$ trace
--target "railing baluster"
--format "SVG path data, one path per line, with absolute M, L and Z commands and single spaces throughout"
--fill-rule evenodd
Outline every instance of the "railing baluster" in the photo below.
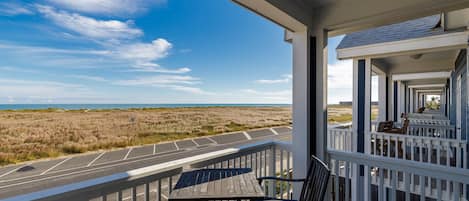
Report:
M 384 173 L 383 168 L 379 168 L 378 171 L 379 171 L 378 175 L 379 173 L 379 177 L 378 192 L 378 201 L 384 201 Z
M 137 186 L 133 186 L 135 187 L 132 187 L 132 193 L 131 191 L 132 195 L 132 201 L 137 201 Z
M 123 197 L 122 199 L 122 190 L 119 190 L 117 193 L 117 201 L 122 201 Z
M 162 192 L 163 194 L 162 189 L 161 181 L 163 180 L 159 179 L 157 185 L 157 197 L 158 201 L 161 201 L 162 199 Z
M 441 201 L 442 199 L 441 181 L 442 182 L 440 179 L 436 179 L 437 196 L 437 201 Z
M 452 182 L 453 184 L 453 201 L 459 201 L 460 199 L 460 186 L 458 182 Z
M 403 175 L 404 173 L 404 178 L 405 194 L 405 199 L 406 201 L 410 201 L 410 180 L 411 174 L 404 172 Z
M 350 177 L 349 165 L 349 161 L 345 161 L 345 177 L 344 175 L 345 181 L 345 201 L 349 201 L 350 189 L 349 181 Z
M 420 192 L 420 201 L 425 201 L 426 194 L 425 193 L 425 181 L 424 176 L 420 175 L 419 174 L 419 178 Z
M 145 199 L 143 200 L 147 201 L 150 201 L 150 183 L 143 184 L 145 185 Z
M 339 181 L 340 175 L 339 170 L 340 172 L 339 167 L 339 162 L 338 160 L 334 160 L 334 169 L 335 175 L 334 179 L 335 191 L 335 201 L 339 201 L 339 189 L 340 191 L 339 185 Z

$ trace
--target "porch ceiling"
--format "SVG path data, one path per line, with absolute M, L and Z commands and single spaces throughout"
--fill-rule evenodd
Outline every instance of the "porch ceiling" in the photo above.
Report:
M 453 70 L 455 61 L 460 50 L 458 49 L 451 50 L 441 51 L 436 52 L 422 53 L 415 53 L 406 55 L 394 56 L 382 58 L 372 59 L 374 60 L 373 64 L 385 69 L 391 74 L 415 73 L 430 72 L 449 71 Z
M 304 31 L 295 29 L 298 27 L 285 20 L 286 14 L 302 24 L 315 28 L 319 25 L 323 28 L 329 31 L 330 36 L 343 34 L 365 29 L 399 22 L 440 13 L 440 12 L 460 9 L 469 7 L 469 0 L 395 0 L 391 1 L 387 0 L 288 0 L 260 0 L 256 1 L 248 0 L 231 0 L 267 18 L 292 31 Z M 276 9 L 281 10 L 285 15 L 280 16 Z

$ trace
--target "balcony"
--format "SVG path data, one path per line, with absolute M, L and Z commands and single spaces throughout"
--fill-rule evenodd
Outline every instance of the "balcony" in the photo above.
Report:
M 414 130 L 433 129 L 433 136 L 423 135 L 412 135 L 419 132 L 410 130 L 408 135 L 402 135 L 374 132 L 370 132 L 367 136 L 368 148 L 366 153 L 351 152 L 354 148 L 352 141 L 353 132 L 345 127 L 328 129 L 328 143 L 329 165 L 333 176 L 330 182 L 331 187 L 328 200 L 425 200 L 429 198 L 439 200 L 467 200 L 467 186 L 469 182 L 469 173 L 465 169 L 465 148 L 459 139 L 435 134 L 441 132 L 451 132 L 440 125 L 413 125 Z M 246 146 L 226 149 L 210 153 L 194 156 L 130 171 L 50 189 L 7 199 L 5 200 L 44 200 L 48 201 L 59 200 L 91 200 L 95 201 L 122 200 L 166 200 L 181 173 L 186 170 L 205 168 L 240 168 L 249 167 L 258 177 L 265 176 L 273 176 L 287 178 L 291 178 L 293 169 L 292 152 L 292 147 L 290 143 L 277 141 L 266 141 Z M 283 185 L 271 183 L 265 183 L 263 188 L 267 195 L 285 199 L 294 197 L 293 192 L 294 185 L 290 183 Z

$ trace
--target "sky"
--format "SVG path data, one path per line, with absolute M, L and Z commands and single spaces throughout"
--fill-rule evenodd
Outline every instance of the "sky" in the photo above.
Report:
M 291 45 L 283 41 L 284 30 L 277 25 L 227 0 L 176 1 L 168 0 L 42 0 L 31 1 L 5 0 L 0 2 L 0 24 L 3 28 L 0 34 L 0 104 L 47 103 L 263 103 L 291 103 L 292 89 L 292 52 Z M 329 103 L 335 103 L 341 100 L 351 100 L 352 68 L 351 61 L 336 61 L 335 48 L 342 38 L 341 36 L 329 40 Z

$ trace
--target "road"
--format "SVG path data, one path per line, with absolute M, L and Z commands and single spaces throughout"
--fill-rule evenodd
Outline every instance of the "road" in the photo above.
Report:
M 264 140 L 271 139 L 284 140 L 289 141 L 291 137 L 291 127 L 277 127 L 275 128 L 269 128 L 253 130 L 242 132 L 227 133 L 213 136 L 196 138 L 128 148 L 73 156 L 56 159 L 39 161 L 21 164 L 0 168 L 0 199 L 37 191 L 72 183 L 109 175 L 116 173 L 130 170 L 192 156 L 232 147 L 237 147 L 242 145 L 249 144 Z

